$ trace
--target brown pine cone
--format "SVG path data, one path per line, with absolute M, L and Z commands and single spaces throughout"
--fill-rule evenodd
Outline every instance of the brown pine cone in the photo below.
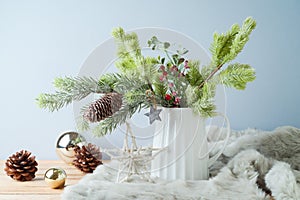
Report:
M 98 122 L 112 115 L 120 109 L 122 105 L 122 95 L 118 93 L 112 92 L 114 93 L 108 93 L 90 105 L 84 113 L 83 116 L 87 121 L 92 122 Z
M 35 159 L 35 156 L 31 156 L 31 152 L 24 150 L 19 151 L 21 152 L 17 152 L 8 158 L 5 164 L 6 166 L 4 170 L 6 171 L 7 175 L 14 179 L 18 181 L 29 181 L 35 178 L 35 172 L 37 171 L 37 167 L 36 167 L 38 164 Z
M 92 173 L 96 168 L 98 166 L 102 164 L 103 164 L 101 160 L 102 159 L 102 155 L 98 147 L 97 146 L 90 143 L 89 144 L 85 146 L 85 145 L 81 147 L 77 146 L 74 148 L 75 154 L 75 158 L 76 158 L 73 162 L 74 166 L 86 173 Z

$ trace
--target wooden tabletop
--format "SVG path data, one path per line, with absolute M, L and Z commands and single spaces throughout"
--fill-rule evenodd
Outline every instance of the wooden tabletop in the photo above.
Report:
M 61 199 L 60 196 L 64 189 L 51 189 L 44 180 L 44 175 L 45 171 L 51 167 L 60 167 L 64 169 L 67 173 L 67 177 L 65 186 L 76 184 L 85 174 L 80 171 L 73 166 L 67 164 L 62 161 L 58 161 L 52 160 L 51 161 L 45 160 L 40 160 L 42 161 L 37 160 L 38 164 L 38 170 L 36 174 L 36 178 L 31 181 L 23 182 L 16 181 L 11 178 L 7 176 L 4 170 L 4 165 L 5 161 L 1 160 L 0 163 L 0 199 L 3 200 L 38 200 L 36 199 L 43 200 L 57 200 Z

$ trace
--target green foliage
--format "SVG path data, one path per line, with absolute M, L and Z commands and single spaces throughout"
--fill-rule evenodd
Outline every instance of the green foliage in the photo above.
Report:
M 63 78 L 55 78 L 53 83 L 55 88 L 59 90 L 58 91 L 75 94 L 78 93 L 86 93 L 95 92 L 101 90 L 102 85 L 99 85 L 97 80 L 94 79 L 90 77 L 67 77 Z
M 118 67 L 120 71 L 128 77 L 131 76 L 136 79 L 142 80 L 150 86 L 157 72 L 155 65 L 159 63 L 155 58 L 142 56 L 141 51 L 136 33 L 125 33 L 122 28 L 117 28 L 111 33 L 115 39 L 118 51 L 118 55 L 120 59 L 116 62 L 116 66 Z
M 188 81 L 191 86 L 197 86 L 201 84 L 204 80 L 199 70 L 199 62 L 191 62 L 189 63 L 190 69 L 191 70 L 187 73 L 186 77 Z
M 76 120 L 76 125 L 78 130 L 83 132 L 88 130 L 90 129 L 90 125 L 88 121 L 84 119 L 83 114 L 81 113 L 82 115 L 77 117 Z
M 242 50 L 247 42 L 248 42 L 251 32 L 255 29 L 256 25 L 256 21 L 250 17 L 248 17 L 244 22 L 241 28 L 237 34 L 236 35 L 232 43 L 232 44 L 228 58 L 224 59 L 224 60 L 228 59 L 227 62 L 233 60 Z
M 71 78 L 73 77 L 68 77 L 62 78 L 58 77 L 60 78 L 55 78 L 53 84 L 55 88 L 56 88 L 60 91 L 71 92 L 71 89 L 72 91 L 75 85 L 75 79 Z
M 44 93 L 40 94 L 36 100 L 40 108 L 47 109 L 51 112 L 56 111 L 66 106 L 72 102 L 73 100 L 72 95 L 62 92 L 57 92 L 54 94 L 50 94 Z
M 118 67 L 121 72 L 126 73 L 135 70 L 139 63 L 140 58 L 142 57 L 138 39 L 136 33 L 126 33 L 123 29 L 119 27 L 120 28 L 115 28 L 112 32 L 112 36 L 114 37 L 116 45 L 117 45 L 117 54 L 120 59 L 116 62 L 116 66 Z
M 213 101 L 215 89 L 217 84 L 223 84 L 229 87 L 233 87 L 240 90 L 245 89 L 247 82 L 253 81 L 255 78 L 255 73 L 253 68 L 248 65 L 238 63 L 229 65 L 226 69 L 221 70 L 222 66 L 236 58 L 236 57 L 242 50 L 248 40 L 251 33 L 256 26 L 256 22 L 249 16 L 243 23 L 242 27 L 236 24 L 233 25 L 230 30 L 223 34 L 215 33 L 213 39 L 210 50 L 212 54 L 212 60 L 210 64 L 202 68 L 200 73 L 197 68 L 192 68 L 188 75 L 189 82 L 193 87 L 188 88 L 186 92 L 188 101 L 188 105 L 203 116 L 210 116 L 214 114 L 215 107 Z M 220 71 L 220 73 L 216 72 Z
M 214 104 L 214 101 L 216 86 L 215 82 L 211 82 L 209 83 L 205 83 L 203 87 L 200 90 L 197 86 L 193 86 L 189 85 L 186 90 L 187 100 L 188 105 L 198 114 L 204 117 L 210 117 L 214 115 L 215 114 L 214 112 L 216 108 Z
M 186 91 L 187 105 L 188 103 L 189 107 L 194 107 L 194 105 L 193 105 L 197 100 L 201 98 L 201 92 L 197 86 L 188 85 Z
M 132 57 L 128 56 L 126 57 L 121 60 L 117 60 L 115 63 L 116 67 L 122 72 L 133 72 L 137 67 L 136 63 Z
M 129 104 L 125 103 L 123 107 L 117 112 L 110 117 L 107 118 L 101 121 L 94 127 L 92 131 L 94 135 L 99 137 L 107 134 L 110 133 L 117 128 L 117 126 L 124 124 L 128 118 L 130 118 L 135 114 L 133 113 L 139 112 L 142 108 L 146 108 L 150 105 L 146 104 L 142 104 L 145 103 L 141 100 L 131 104 Z
M 63 78 L 56 78 L 54 81 L 54 85 L 57 90 L 54 94 L 50 94 L 44 93 L 40 94 L 36 100 L 40 108 L 47 109 L 52 112 L 60 109 L 66 106 L 74 101 L 79 101 L 87 96 L 91 93 L 105 93 L 110 91 L 110 87 L 105 83 L 101 84 L 96 80 L 90 77 L 67 77 Z
M 98 93 L 106 93 L 114 91 L 115 86 L 117 83 L 120 77 L 120 75 L 116 73 L 108 73 L 110 74 L 105 74 L 101 76 L 98 83 L 98 87 L 102 89 L 100 89 L 99 88 Z
M 253 68 L 246 64 L 242 64 L 236 63 L 228 66 L 227 68 L 220 72 L 220 75 L 219 75 L 221 83 L 229 87 L 232 87 L 239 90 L 243 90 L 247 87 L 246 86 L 247 83 L 255 80 L 255 72 Z
M 149 86 L 152 91 L 152 86 L 150 86 L 156 78 L 158 75 L 157 70 L 157 66 L 158 62 L 155 58 L 149 57 L 145 57 L 147 58 L 142 59 L 142 61 L 137 69 L 138 69 L 138 76 L 133 78 L 138 78 L 142 81 L 149 85 Z
M 115 29 L 112 32 L 112 36 L 114 37 L 118 50 L 117 55 L 122 58 L 126 57 L 129 55 L 133 58 L 138 58 L 142 56 L 141 54 L 141 50 L 139 44 L 138 38 L 136 34 L 137 33 L 131 32 L 133 33 L 125 33 L 125 31 L 120 27 Z
M 212 62 L 214 66 L 219 66 L 229 61 L 231 48 L 232 48 L 233 41 L 235 40 L 235 37 L 238 33 L 240 29 L 238 25 L 236 24 L 232 26 L 231 29 L 224 34 L 222 33 L 223 34 L 214 33 L 213 40 L 213 44 L 212 42 L 210 50 L 212 54 Z
M 168 42 L 162 42 L 159 40 L 158 39 L 156 36 L 154 36 L 149 40 L 148 41 L 148 46 L 151 47 L 152 50 L 159 49 L 163 50 L 167 50 L 170 46 L 170 43 Z
M 212 72 L 214 70 L 215 70 L 216 67 L 213 63 L 212 61 L 210 64 L 206 65 L 201 67 L 200 72 L 200 73 L 202 76 L 203 80 L 206 80 Z
M 248 17 L 244 22 L 241 28 L 236 24 L 233 25 L 229 31 L 224 34 L 221 34 L 215 33 L 213 38 L 213 42 L 211 46 L 210 50 L 212 54 L 212 61 L 215 66 L 219 66 L 231 61 L 241 52 L 244 46 L 249 39 L 251 32 L 255 29 L 256 25 L 256 24 L 255 20 L 250 17 Z
M 125 94 L 124 95 L 128 92 L 132 91 L 133 90 L 139 90 L 145 93 L 146 90 L 151 89 L 148 87 L 150 87 L 146 82 L 145 84 L 145 80 L 143 80 L 136 78 L 132 76 L 122 75 L 120 75 L 118 81 L 115 85 L 115 91 L 121 94 Z
M 163 102 L 163 101 L 167 92 L 168 88 L 167 85 L 162 83 L 159 79 L 158 77 L 153 84 L 154 93 L 156 96 L 155 98 L 157 103 L 161 105 L 165 104 Z
M 141 101 L 145 103 L 147 100 L 147 98 L 145 92 L 140 90 L 131 90 L 133 91 L 129 91 L 125 94 L 124 98 L 127 103 L 127 104 L 132 106 L 138 104 L 135 102 L 141 102 Z
M 255 70 L 249 65 L 240 63 L 230 64 L 243 49 L 256 25 L 255 21 L 250 17 L 244 21 L 242 26 L 235 24 L 224 34 L 215 33 L 213 37 L 213 41 L 210 48 L 212 58 L 211 63 L 206 66 L 201 66 L 199 61 L 188 60 L 184 57 L 188 50 L 184 48 L 179 48 L 175 53 L 171 53 L 169 49 L 171 45 L 169 42 L 162 42 L 155 36 L 148 41 L 148 46 L 154 50 L 159 50 L 165 52 L 165 57 L 158 56 L 158 58 L 143 56 L 136 33 L 127 33 L 121 28 L 114 29 L 112 33 L 117 47 L 117 56 L 120 58 L 114 63 L 120 72 L 104 74 L 98 80 L 88 77 L 74 77 L 56 78 L 54 81 L 54 87 L 58 90 L 52 94 L 40 94 L 36 101 L 40 107 L 53 111 L 61 109 L 74 101 L 78 101 L 93 93 L 102 93 L 117 92 L 123 95 L 123 104 L 120 110 L 109 117 L 92 126 L 82 116 L 77 119 L 77 123 L 79 130 L 86 130 L 91 129 L 96 136 L 102 136 L 111 132 L 118 126 L 126 122 L 128 118 L 132 117 L 134 113 L 138 112 L 143 108 L 147 108 L 156 104 L 167 107 L 188 107 L 193 108 L 194 112 L 204 117 L 209 117 L 214 116 L 216 107 L 214 103 L 215 94 L 217 85 L 220 84 L 240 90 L 245 89 L 247 83 L 255 80 Z

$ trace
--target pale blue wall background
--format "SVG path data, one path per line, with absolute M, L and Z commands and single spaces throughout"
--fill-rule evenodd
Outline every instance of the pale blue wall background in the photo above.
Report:
M 257 21 L 258 25 L 245 49 L 238 57 L 238 61 L 251 64 L 256 69 L 257 75 L 256 81 L 250 84 L 246 91 L 227 90 L 227 113 L 234 129 L 242 129 L 253 127 L 269 130 L 282 125 L 292 125 L 300 128 L 300 110 L 299 106 L 300 98 L 299 88 L 300 84 L 300 68 L 299 63 L 300 53 L 300 1 L 294 0 L 251 0 L 246 1 L 236 0 L 219 1 L 215 0 L 201 1 L 197 0 L 183 1 L 174 0 L 166 1 L 148 1 L 142 0 L 118 1 L 114 0 L 104 1 L 81 1 L 77 0 L 51 1 L 29 1 L 0 0 L 0 65 L 1 69 L 0 88 L 1 93 L 0 114 L 1 129 L 0 150 L 0 159 L 5 159 L 11 154 L 21 149 L 28 149 L 40 159 L 56 159 L 54 144 L 57 137 L 62 131 L 75 129 L 72 106 L 55 113 L 49 113 L 38 108 L 35 103 L 35 99 L 39 93 L 53 91 L 52 82 L 55 77 L 68 75 L 76 77 L 81 65 L 94 48 L 109 37 L 112 29 L 117 26 L 121 26 L 126 29 L 131 29 L 150 26 L 171 28 L 187 34 L 208 49 L 214 31 L 222 32 L 227 30 L 233 23 L 241 23 L 248 16 L 253 16 Z

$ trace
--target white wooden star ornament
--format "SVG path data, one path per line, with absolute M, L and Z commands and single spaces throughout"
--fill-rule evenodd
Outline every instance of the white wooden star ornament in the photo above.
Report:
M 131 180 L 135 176 L 149 182 L 155 182 L 151 178 L 150 167 L 150 162 L 162 151 L 166 148 L 139 147 L 138 149 L 136 142 L 135 137 L 132 132 L 132 131 L 128 122 L 126 122 L 127 127 L 126 136 L 124 142 L 123 149 L 107 149 L 103 151 L 110 156 L 112 160 L 116 160 L 119 161 L 119 166 L 116 183 L 127 182 Z M 128 143 L 128 133 L 130 134 L 131 140 L 131 148 L 129 148 Z

